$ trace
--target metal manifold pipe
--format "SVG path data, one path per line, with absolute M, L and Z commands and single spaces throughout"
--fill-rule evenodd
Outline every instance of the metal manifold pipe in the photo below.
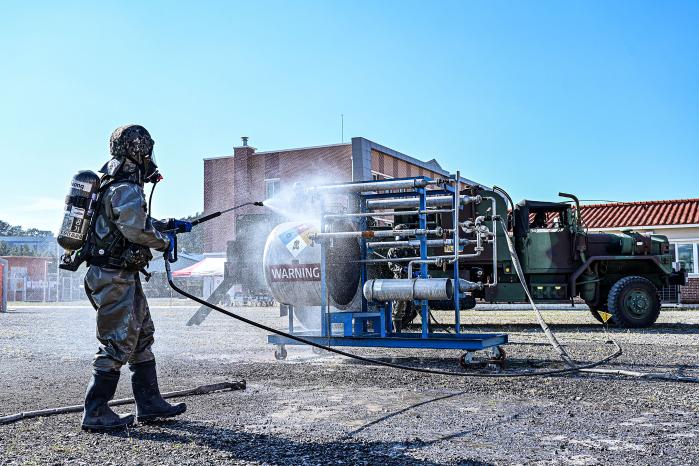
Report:
M 352 218 L 390 216 L 395 216 L 416 215 L 423 214 L 430 215 L 440 213 L 452 213 L 453 209 L 430 209 L 422 211 L 418 210 L 410 211 L 387 211 L 375 212 L 355 213 L 333 214 L 325 214 L 324 219 L 347 218 Z
M 376 199 L 367 200 L 366 205 L 369 210 L 385 209 L 408 208 L 419 206 L 419 197 L 408 197 L 404 198 Z M 426 197 L 426 207 L 453 207 L 453 196 L 449 195 L 441 195 L 429 196 Z M 472 203 L 478 203 L 482 200 L 480 195 L 475 196 L 461 195 L 460 197 L 461 205 L 466 205 Z
M 306 188 L 306 193 L 341 193 L 360 192 L 381 191 L 399 189 L 406 189 L 423 188 L 429 185 L 434 185 L 439 184 L 442 180 L 429 180 L 421 178 L 413 179 L 390 180 L 378 181 L 374 181 L 355 183 L 348 183 L 329 185 L 314 186 Z
M 404 249 L 416 248 L 420 246 L 420 240 L 406 240 L 404 241 L 389 241 L 367 242 L 366 247 L 374 249 L 387 249 L 391 248 Z M 426 240 L 427 247 L 431 247 L 450 246 L 454 244 L 454 239 L 435 239 L 433 240 Z M 460 245 L 464 245 L 473 244 L 473 240 L 462 239 L 458 241 Z
M 333 238 L 376 238 L 399 237 L 405 237 L 421 235 L 441 236 L 448 231 L 440 227 L 433 229 L 415 229 L 393 230 L 375 230 L 355 231 L 333 232 L 316 233 L 310 237 L 313 241 Z
M 377 301 L 381 302 L 392 301 L 435 300 L 449 300 L 453 299 L 453 285 L 452 280 L 445 278 L 433 278 L 429 279 L 382 279 L 368 280 L 364 285 L 363 289 L 364 297 L 369 301 Z

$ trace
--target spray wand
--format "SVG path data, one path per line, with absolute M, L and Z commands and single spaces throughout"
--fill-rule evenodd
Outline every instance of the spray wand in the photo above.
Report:
M 177 261 L 177 250 L 176 235 L 180 233 L 184 233 L 190 230 L 185 230 L 185 226 L 181 225 L 178 225 L 176 219 L 170 219 L 167 223 L 167 228 L 161 232 L 166 233 L 175 233 L 175 246 L 172 254 L 165 252 L 166 262 L 173 263 Z M 212 213 L 194 220 L 190 222 L 192 227 L 218 217 L 225 213 L 227 213 L 248 205 L 260 206 L 264 205 L 262 201 L 254 201 L 245 203 Z
M 257 201 L 253 202 L 248 202 L 206 215 L 190 222 L 192 227 L 197 225 L 208 221 L 218 217 L 224 214 L 235 210 L 242 207 L 250 205 L 258 206 L 262 207 L 264 205 L 262 201 Z M 168 222 L 167 228 L 161 232 L 173 232 L 177 234 L 186 232 L 183 226 L 175 226 L 175 220 L 171 218 Z
M 191 222 L 192 226 L 195 226 L 218 217 L 223 214 L 227 213 L 242 207 L 249 205 L 259 206 L 263 206 L 263 202 L 259 201 L 249 202 L 245 203 L 220 211 L 215 212 L 199 218 L 194 220 Z

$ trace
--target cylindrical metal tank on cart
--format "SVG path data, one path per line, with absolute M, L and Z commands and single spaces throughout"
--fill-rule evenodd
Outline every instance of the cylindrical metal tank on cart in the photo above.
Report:
M 286 222 L 279 225 L 272 230 L 265 245 L 263 260 L 263 268 L 267 284 L 271 293 L 278 302 L 295 306 L 319 306 L 321 302 L 321 274 L 320 270 L 321 256 L 321 246 L 310 239 L 311 235 L 318 232 L 318 227 L 310 224 L 298 222 Z
M 297 308 L 321 305 L 321 243 L 311 241 L 310 237 L 319 231 L 317 226 L 300 222 L 287 222 L 279 225 L 273 229 L 267 239 L 263 257 L 263 269 L 268 288 L 276 300 L 283 304 L 289 304 Z M 356 261 L 359 257 L 358 241 L 353 238 L 328 243 L 327 270 L 327 279 L 330 307 L 340 309 L 361 309 L 361 296 L 359 270 Z M 349 242 L 353 242 L 357 245 L 350 248 Z M 349 228 L 345 223 L 342 228 Z

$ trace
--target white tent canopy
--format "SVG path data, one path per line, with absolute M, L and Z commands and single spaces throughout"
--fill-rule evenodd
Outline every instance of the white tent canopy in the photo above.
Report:
M 226 258 L 208 257 L 190 266 L 177 271 L 173 272 L 173 276 L 178 277 L 203 277 L 224 276 L 224 265 L 226 261 Z

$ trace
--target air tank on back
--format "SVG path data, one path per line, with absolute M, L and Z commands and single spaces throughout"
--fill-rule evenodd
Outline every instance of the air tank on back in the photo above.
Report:
M 57 237 L 58 244 L 68 252 L 76 251 L 82 247 L 85 242 L 90 226 L 94 208 L 94 202 L 96 201 L 100 184 L 100 178 L 96 173 L 88 170 L 78 172 L 71 181 L 70 190 L 65 200 L 64 218 Z

